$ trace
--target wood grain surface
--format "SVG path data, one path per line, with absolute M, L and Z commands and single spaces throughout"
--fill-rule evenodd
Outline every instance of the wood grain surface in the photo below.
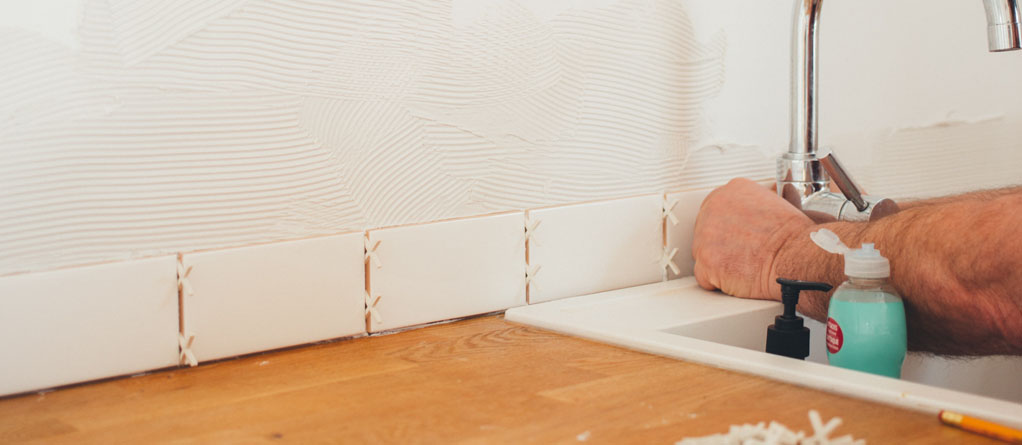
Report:
M 731 424 L 776 420 L 794 429 L 810 430 L 807 410 L 818 409 L 825 419 L 841 415 L 845 423 L 836 431 L 879 444 L 995 443 L 980 437 L 941 425 L 933 416 L 802 388 L 761 378 L 636 352 L 522 326 L 491 316 L 389 335 L 334 342 L 213 363 L 194 368 L 170 370 L 0 400 L 0 443 L 286 443 L 673 443 L 685 437 L 725 432 Z

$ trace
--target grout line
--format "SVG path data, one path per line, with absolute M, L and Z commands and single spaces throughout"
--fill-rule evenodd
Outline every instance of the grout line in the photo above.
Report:
M 368 250 L 365 246 L 370 239 L 369 236 L 369 230 L 363 231 L 363 247 L 364 269 L 364 282 L 365 292 L 369 297 L 370 302 L 372 298 L 371 285 L 371 262 L 368 257 Z M 367 334 L 372 332 L 371 329 L 372 318 L 369 309 L 369 301 L 364 301 L 364 309 L 365 329 Z
M 596 199 L 590 200 L 556 204 L 530 208 L 526 210 L 544 210 L 567 207 L 614 202 L 617 201 L 633 199 L 656 195 L 656 193 L 639 193 L 641 194 L 636 194 L 603 199 Z
M 322 234 L 314 234 L 300 237 L 247 243 L 242 245 L 207 248 L 190 250 L 182 252 L 160 252 L 131 257 L 127 259 L 121 259 L 99 260 L 35 270 L 26 270 L 0 275 L 0 279 L 16 276 L 59 271 L 87 267 L 133 262 L 184 254 L 195 254 L 271 245 L 282 243 L 303 241 L 347 235 L 360 232 L 358 230 L 351 229 L 345 231 Z
M 668 248 L 668 229 L 669 217 L 666 213 L 673 210 L 668 209 L 668 193 L 665 191 L 661 196 L 661 238 L 662 244 L 661 242 L 662 251 L 666 252 Z M 665 268 L 662 264 L 660 269 L 667 269 L 661 271 L 662 275 L 662 281 L 669 281 L 671 272 L 669 268 Z
M 48 394 L 56 391 L 60 391 L 95 384 L 125 379 L 140 377 L 160 372 L 175 371 L 183 370 L 180 365 L 174 365 L 126 374 L 120 374 L 63 384 L 44 388 L 13 393 L 0 395 L 0 401 L 5 401 L 33 394 L 40 395 Z
M 530 236 L 525 236 L 524 241 L 525 262 L 526 268 L 525 272 L 527 276 L 531 266 L 530 260 Z M 527 279 L 525 287 L 525 295 L 526 305 L 531 304 L 531 285 Z M 523 229 L 524 233 L 528 231 L 528 226 L 530 222 L 531 210 L 526 210 L 524 213 L 525 217 L 524 218 L 525 227 Z
M 665 249 L 668 243 L 667 239 L 668 229 L 668 223 L 670 218 L 665 213 L 672 210 L 667 209 L 668 199 L 668 194 L 666 191 L 662 196 L 662 205 L 664 209 L 665 215 L 661 217 L 662 237 L 662 245 Z
M 526 210 L 517 209 L 509 210 L 463 216 L 459 216 L 436 220 L 423 222 L 416 222 L 366 228 L 365 231 L 368 232 L 382 230 L 396 229 L 434 224 L 460 221 L 500 216 L 518 213 L 524 213 Z
M 181 285 L 177 285 L 178 305 L 178 310 L 179 322 L 178 326 L 179 330 L 179 334 L 184 335 L 185 331 L 184 297 L 184 290 Z M 183 264 L 183 253 L 177 253 L 177 260 L 178 264 Z M 179 283 L 182 278 L 179 272 L 175 272 Z
M 454 318 L 422 323 L 414 325 L 395 328 L 390 329 L 368 334 L 367 337 L 372 338 L 402 333 L 429 327 L 454 323 L 469 320 L 493 316 L 503 316 L 507 309 L 502 309 L 495 311 L 470 315 Z M 337 340 L 346 340 L 342 338 Z
M 178 314 L 179 320 L 178 326 L 179 332 L 179 338 L 186 336 L 185 323 L 185 309 L 184 311 L 185 291 L 184 286 L 181 285 L 183 279 L 187 279 L 187 277 L 182 277 L 181 270 L 183 263 L 184 254 L 179 252 L 177 255 L 177 261 L 175 265 L 175 276 L 178 278 L 175 284 L 177 289 Z M 178 358 L 177 368 L 181 368 L 185 367 L 181 360 L 184 350 L 179 340 L 177 340 Z

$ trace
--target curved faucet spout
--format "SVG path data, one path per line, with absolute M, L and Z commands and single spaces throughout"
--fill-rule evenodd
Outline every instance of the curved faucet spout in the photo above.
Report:
M 823 0 L 795 0 L 794 30 L 792 42 L 792 87 L 791 140 L 788 152 L 794 155 L 813 155 L 817 150 L 818 116 L 818 87 L 817 83 L 819 43 L 818 32 Z M 988 49 L 992 52 L 1008 51 L 1022 49 L 1022 11 L 1018 0 L 983 0 L 988 24 Z
M 777 160 L 777 190 L 780 195 L 805 211 L 828 214 L 841 219 L 871 219 L 897 210 L 892 201 L 881 198 L 865 197 L 847 174 L 831 156 L 829 162 L 818 154 L 818 66 L 819 44 L 818 33 L 823 0 L 795 0 L 793 37 L 792 42 L 791 124 L 789 151 Z M 991 52 L 997 52 L 1022 49 L 1022 15 L 1019 4 L 1022 0 L 984 0 L 988 26 L 988 47 Z M 840 196 L 830 192 L 828 170 L 833 174 L 848 202 L 843 201 Z M 888 211 L 877 212 L 885 201 Z M 854 208 L 859 214 L 845 209 Z M 850 202 L 855 206 L 846 206 Z

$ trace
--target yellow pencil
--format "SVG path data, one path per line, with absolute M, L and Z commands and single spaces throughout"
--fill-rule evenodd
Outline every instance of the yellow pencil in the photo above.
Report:
M 1022 431 L 987 421 L 952 412 L 941 410 L 938 416 L 941 422 L 947 425 L 951 425 L 970 432 L 1012 443 L 1022 443 Z

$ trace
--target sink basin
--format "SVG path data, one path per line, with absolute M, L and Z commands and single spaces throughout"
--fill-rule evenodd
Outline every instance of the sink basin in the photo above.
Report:
M 1022 357 L 993 356 L 976 359 L 950 359 L 929 355 L 910 353 L 905 362 L 902 379 L 889 378 L 827 365 L 823 324 L 807 318 L 811 334 L 811 355 L 804 361 L 764 353 L 766 328 L 782 310 L 780 303 L 735 298 L 701 289 L 692 277 L 510 309 L 505 316 L 507 320 L 629 348 L 779 380 L 790 383 L 936 414 L 943 409 L 964 413 L 1022 428 Z

